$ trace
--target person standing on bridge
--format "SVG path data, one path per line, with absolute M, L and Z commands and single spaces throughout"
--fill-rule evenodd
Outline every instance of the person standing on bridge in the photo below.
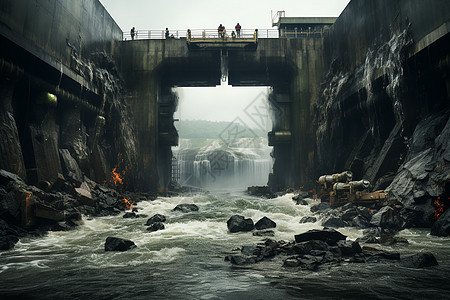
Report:
M 135 36 L 136 31 L 135 33 L 135 27 L 132 27 L 131 31 L 130 32 L 132 40 L 134 40 Z
M 165 38 L 168 39 L 169 37 L 169 32 L 168 28 L 166 28 L 165 33 Z
M 225 28 L 221 23 L 218 28 L 218 34 L 219 38 L 224 38 L 225 34 Z
M 237 38 L 240 38 L 240 34 L 241 26 L 238 22 L 237 25 L 235 27 L 236 32 L 237 36 Z

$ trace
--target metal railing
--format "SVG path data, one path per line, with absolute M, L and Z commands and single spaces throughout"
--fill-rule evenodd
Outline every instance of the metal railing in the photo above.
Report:
M 314 31 L 310 30 L 307 31 L 293 30 L 264 29 L 257 29 L 257 39 L 278 38 L 298 38 L 321 37 L 325 31 L 323 29 Z M 135 33 L 134 40 L 153 39 L 186 39 L 188 30 L 169 30 L 167 33 L 166 30 L 137 30 Z M 222 38 L 217 29 L 190 29 L 191 39 L 200 39 L 205 38 L 209 39 L 218 38 Z M 246 39 L 255 38 L 255 29 L 240 29 L 240 35 L 238 36 L 235 30 L 225 30 L 225 38 L 232 38 L 234 33 L 236 39 Z M 123 32 L 123 41 L 132 40 L 131 32 Z

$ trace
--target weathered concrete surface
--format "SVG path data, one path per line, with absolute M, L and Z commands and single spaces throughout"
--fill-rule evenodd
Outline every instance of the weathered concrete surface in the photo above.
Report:
M 25 53 L 22 49 L 59 71 L 63 72 L 68 77 L 87 87 L 93 88 L 91 83 L 84 78 L 74 69 L 74 56 L 78 59 L 87 59 L 92 52 L 104 50 L 108 53 L 112 53 L 115 42 L 122 40 L 122 31 L 99 1 L 84 0 L 76 1 L 53 0 L 47 1 L 31 0 L 18 0 L 10 1 L 2 0 L 0 7 L 0 37 L 2 45 L 0 52 L 1 56 L 7 60 L 12 61 L 29 70 L 32 66 L 30 62 L 31 57 L 24 57 Z M 55 80 L 60 79 L 56 76 Z M 19 59 L 24 61 L 15 61 Z

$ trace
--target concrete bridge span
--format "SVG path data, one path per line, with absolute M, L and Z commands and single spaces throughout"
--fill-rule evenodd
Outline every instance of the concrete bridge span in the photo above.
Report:
M 146 178 L 156 178 L 159 169 L 160 186 L 167 185 L 169 177 L 163 170 L 169 170 L 171 155 L 170 146 L 177 145 L 177 135 L 175 131 L 167 128 L 173 122 L 172 117 L 175 106 L 170 88 L 177 86 L 215 86 L 220 84 L 221 76 L 221 58 L 227 60 L 228 84 L 235 86 L 273 86 L 271 100 L 280 112 L 274 122 L 274 132 L 289 132 L 291 138 L 279 140 L 277 135 L 272 136 L 270 144 L 274 146 L 275 164 L 272 184 L 295 186 L 306 180 L 308 159 L 312 157 L 312 126 L 310 110 L 317 96 L 319 83 L 316 79 L 320 77 L 324 69 L 320 54 L 323 49 L 323 38 L 310 38 L 308 39 L 259 39 L 256 45 L 246 48 L 231 48 L 225 42 L 223 47 L 217 47 L 216 43 L 212 47 L 194 48 L 184 39 L 150 40 L 125 41 L 121 44 L 120 67 L 130 90 L 130 101 L 134 109 L 134 114 L 137 119 L 139 140 L 147 142 L 141 144 L 143 170 L 147 170 Z M 159 139 L 149 139 L 145 137 L 157 135 Z M 157 169 L 150 166 L 159 165 Z

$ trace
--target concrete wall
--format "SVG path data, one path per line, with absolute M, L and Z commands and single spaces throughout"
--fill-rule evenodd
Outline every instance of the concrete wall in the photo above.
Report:
M 87 58 L 92 51 L 101 50 L 111 53 L 114 49 L 113 43 L 122 39 L 122 31 L 98 0 L 78 0 L 74 1 L 60 0 L 50 0 L 46 1 L 36 0 L 0 0 L 0 35 L 11 42 L 20 46 L 38 58 L 49 64 L 58 70 L 62 69 L 67 76 L 79 81 L 84 81 L 71 67 L 72 63 L 72 55 L 76 54 L 78 58 Z M 8 53 L 6 43 L 2 42 L 1 51 L 3 56 L 13 56 L 4 58 L 14 60 L 14 53 Z M 14 62 L 20 65 L 27 63 L 21 62 Z
M 347 66 L 349 70 L 353 70 L 358 66 L 364 62 L 368 49 L 374 42 L 389 39 L 394 31 L 403 29 L 410 23 L 411 25 L 410 30 L 413 40 L 417 42 L 424 38 L 428 34 L 443 24 L 450 22 L 450 1 L 444 0 L 418 1 L 416 0 L 352 0 L 334 23 L 325 39 L 325 55 L 328 66 L 334 58 L 338 58 L 342 59 L 343 65 Z

